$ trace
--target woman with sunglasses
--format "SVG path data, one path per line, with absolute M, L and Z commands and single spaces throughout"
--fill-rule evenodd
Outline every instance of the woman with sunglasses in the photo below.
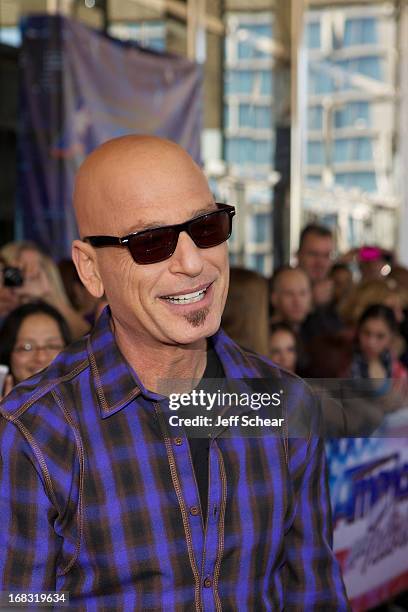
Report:
M 22 305 L 11 312 L 4 321 L 0 331 L 0 363 L 8 367 L 10 374 L 7 376 L 3 390 L 0 389 L 0 397 L 7 394 L 14 385 L 30 377 L 47 366 L 70 341 L 70 333 L 67 324 L 58 311 L 46 303 L 41 301 Z

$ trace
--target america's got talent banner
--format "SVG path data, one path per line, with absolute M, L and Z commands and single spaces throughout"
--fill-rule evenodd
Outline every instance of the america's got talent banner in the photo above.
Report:
M 202 110 L 202 72 L 199 66 L 181 57 L 142 49 L 134 44 L 115 40 L 78 22 L 60 16 L 34 15 L 22 21 L 23 40 L 21 52 L 21 68 L 18 191 L 16 222 L 17 232 L 16 238 L 32 239 L 39 243 L 57 259 L 70 255 L 71 241 L 77 236 L 72 207 L 72 190 L 75 173 L 85 156 L 101 143 L 113 137 L 131 133 L 153 134 L 179 142 L 199 163 Z
M 385 423 L 381 431 L 369 438 L 344 438 L 327 442 L 327 451 L 334 526 L 334 550 L 341 564 L 346 587 L 354 612 L 362 611 L 378 605 L 400 592 L 408 589 L 408 431 L 403 430 L 408 420 L 408 409 L 397 413 Z

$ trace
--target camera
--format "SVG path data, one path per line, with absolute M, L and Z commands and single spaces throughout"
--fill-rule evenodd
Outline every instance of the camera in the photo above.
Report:
M 22 272 L 19 268 L 14 267 L 10 266 L 3 267 L 3 282 L 4 286 L 9 287 L 19 287 L 23 285 L 24 280 Z

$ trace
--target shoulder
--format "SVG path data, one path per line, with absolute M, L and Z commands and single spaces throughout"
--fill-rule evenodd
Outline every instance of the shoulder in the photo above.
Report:
M 408 377 L 408 372 L 404 365 L 397 359 L 394 359 L 392 365 L 392 377 L 398 379 L 402 379 L 406 380 Z
M 74 421 L 68 417 L 65 409 L 57 399 L 61 395 L 73 397 L 72 407 L 75 406 L 74 390 L 82 373 L 86 372 L 89 365 L 86 347 L 86 337 L 62 351 L 47 369 L 16 386 L 0 403 L 0 450 L 1 460 L 8 465 L 15 465 L 18 472 L 26 468 L 26 462 L 33 466 L 42 481 L 46 491 L 57 507 L 63 508 L 72 486 L 72 478 L 76 477 L 78 458 L 78 438 Z

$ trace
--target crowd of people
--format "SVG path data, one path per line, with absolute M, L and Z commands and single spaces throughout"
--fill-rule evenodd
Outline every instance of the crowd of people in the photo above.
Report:
M 335 257 L 335 239 L 329 228 L 316 224 L 309 224 L 301 232 L 296 265 L 285 265 L 276 270 L 270 280 L 253 271 L 232 267 L 229 293 L 222 324 L 226 331 L 243 346 L 267 356 L 281 367 L 309 378 L 364 378 L 394 380 L 408 379 L 408 270 L 396 263 L 392 254 L 378 247 L 363 247 Z M 107 302 L 92 297 L 81 282 L 72 261 L 67 259 L 54 263 L 36 244 L 29 242 L 12 242 L 0 248 L 0 363 L 10 368 L 1 391 L 4 396 L 17 383 L 47 366 L 64 346 L 89 330 Z
M 0 363 L 8 368 L 8 373 L 2 382 L 0 397 L 7 394 L 14 385 L 28 378 L 49 365 L 52 361 L 65 346 L 88 332 L 104 304 L 104 300 L 95 300 L 81 283 L 72 260 L 63 260 L 57 264 L 34 243 L 21 241 L 7 244 L 0 249 Z
M 408 270 L 396 263 L 392 254 L 378 247 L 362 247 L 336 257 L 334 235 L 328 228 L 310 223 L 301 233 L 296 266 L 285 265 L 275 271 L 269 283 L 269 289 L 265 288 L 266 281 L 257 274 L 246 272 L 246 278 L 241 278 L 236 270 L 232 269 L 230 294 L 224 319 L 224 328 L 245 346 L 268 356 L 280 366 L 309 378 L 339 378 L 406 379 L 408 362 Z M 242 303 L 234 297 L 236 283 L 240 283 L 240 293 L 245 294 L 244 283 L 255 285 L 247 292 L 256 297 L 257 312 L 253 317 L 251 309 L 242 309 Z M 258 342 L 259 335 L 251 330 L 264 328 L 268 325 L 268 344 L 267 349 Z M 265 290 L 268 296 L 267 323 L 259 303 Z M 231 323 L 238 318 L 238 311 L 241 318 L 238 336 Z

